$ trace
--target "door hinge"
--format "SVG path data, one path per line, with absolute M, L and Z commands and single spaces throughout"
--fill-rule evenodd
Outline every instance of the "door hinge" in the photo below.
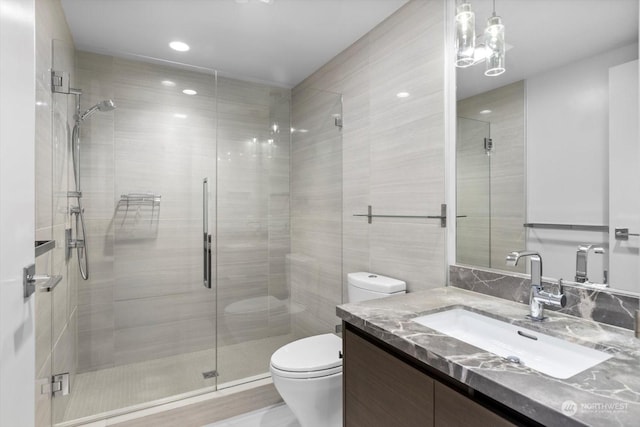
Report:
M 441 228 L 446 228 L 447 226 L 447 204 L 441 204 L 441 215 L 440 213 Z
M 53 375 L 50 383 L 41 385 L 41 394 L 52 394 L 53 397 L 56 397 L 68 395 L 70 390 L 69 383 L 69 373 L 65 373 L 61 374 Z
M 494 146 L 492 138 L 486 137 L 484 139 L 484 149 L 486 154 L 489 155 L 494 151 Z

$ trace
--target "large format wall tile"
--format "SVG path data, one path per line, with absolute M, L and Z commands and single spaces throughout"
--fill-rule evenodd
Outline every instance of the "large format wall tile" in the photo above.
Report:
M 102 55 L 80 52 L 78 56 L 78 74 L 84 91 L 83 108 L 107 98 L 113 99 L 118 108 L 112 113 L 93 115 L 83 128 L 83 181 L 92 273 L 88 286 L 80 288 L 80 369 L 88 370 L 213 347 L 215 341 L 216 299 L 221 323 L 225 321 L 224 308 L 252 297 L 265 297 L 273 290 L 284 302 L 289 297 L 285 272 L 285 256 L 289 251 L 289 90 Z M 214 273 L 218 264 L 217 290 L 206 290 L 202 285 L 202 178 L 209 177 L 211 217 L 210 230 L 214 237 Z M 242 324 L 246 339 L 263 338 L 269 335 L 268 303 L 263 316 Z M 159 205 L 127 203 L 120 195 L 134 193 L 153 193 L 161 196 Z M 181 91 L 186 88 L 197 90 L 197 96 L 186 96 Z M 276 324 L 282 324 L 282 314 L 274 308 Z M 163 79 L 175 82 L 173 87 L 163 86 Z M 232 341 L 230 333 L 222 329 L 228 341 Z
M 409 215 L 440 215 L 440 205 L 445 201 L 444 169 L 444 72 L 442 65 L 444 50 L 444 7 L 441 1 L 411 1 L 295 88 L 293 109 L 294 125 L 297 115 L 313 104 L 308 98 L 319 97 L 323 90 L 342 93 L 343 107 L 343 125 L 339 151 L 333 158 L 343 169 L 333 176 L 342 188 L 341 205 L 342 217 L 329 232 L 326 222 L 304 218 L 304 208 L 317 197 L 322 183 L 328 184 L 326 170 L 334 165 L 329 161 L 316 170 L 306 166 L 302 149 L 298 160 L 295 136 L 292 167 L 292 252 L 309 257 L 316 266 L 318 277 L 327 280 L 316 289 L 293 280 L 292 293 L 322 306 L 317 292 L 332 296 L 334 306 L 346 298 L 346 277 L 349 272 L 370 271 L 406 280 L 410 292 L 443 285 L 445 277 L 445 234 L 437 220 L 374 219 L 372 225 L 364 218 L 352 215 L 366 213 L 368 205 L 372 205 L 374 214 Z M 325 244 L 325 251 L 341 252 L 342 266 L 330 267 L 336 260 L 319 252 L 312 246 Z M 328 326 L 336 322 L 335 314 L 328 309 L 314 320 Z M 314 197 L 296 199 L 296 191 L 312 193 Z M 409 98 L 397 98 L 397 93 L 407 91 Z M 325 272 L 330 270 L 339 274 L 338 280 Z M 340 243 L 331 246 L 328 241 L 334 238 Z M 305 322 L 305 327 L 313 330 L 312 322 Z M 325 194 L 334 189 L 327 185 Z M 306 174 L 300 183 L 295 179 Z

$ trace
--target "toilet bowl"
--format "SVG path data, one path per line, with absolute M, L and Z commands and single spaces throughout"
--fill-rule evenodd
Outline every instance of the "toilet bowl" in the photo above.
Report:
M 342 404 L 342 360 L 339 355 L 342 349 L 342 340 L 334 334 L 324 334 L 298 340 L 282 347 L 272 355 L 270 367 L 274 385 L 298 420 L 303 427 L 319 427 L 338 426 L 342 425 L 342 413 L 340 409 Z
M 301 339 L 285 345 L 272 354 L 270 365 L 270 370 L 274 385 L 281 396 L 303 427 L 342 427 L 342 340 L 334 334 L 322 334 Z M 406 293 L 406 283 L 399 280 L 364 272 L 348 274 L 348 293 L 350 302 L 356 302 Z

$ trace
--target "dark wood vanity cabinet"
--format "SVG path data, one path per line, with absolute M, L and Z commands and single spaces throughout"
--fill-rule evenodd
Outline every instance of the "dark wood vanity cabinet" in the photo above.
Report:
M 418 364 L 402 358 L 383 347 L 384 344 L 351 326 L 345 323 L 343 339 L 344 360 L 343 369 L 343 389 L 344 427 L 456 427 L 479 426 L 503 427 L 516 425 L 434 377 Z
M 343 335 L 344 356 L 343 365 L 343 389 L 344 425 L 348 427 L 366 427 L 419 426 L 430 427 L 434 426 L 434 380 L 363 338 L 348 330 Z

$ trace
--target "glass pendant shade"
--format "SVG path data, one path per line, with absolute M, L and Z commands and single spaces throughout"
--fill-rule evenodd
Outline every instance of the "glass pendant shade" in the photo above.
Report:
M 470 66 L 474 64 L 475 36 L 475 14 L 471 9 L 471 5 L 466 1 L 457 6 L 456 15 L 456 66 L 462 68 Z
M 488 19 L 486 28 L 484 33 L 487 52 L 485 76 L 497 76 L 505 72 L 505 35 L 504 26 L 500 17 L 494 15 Z

